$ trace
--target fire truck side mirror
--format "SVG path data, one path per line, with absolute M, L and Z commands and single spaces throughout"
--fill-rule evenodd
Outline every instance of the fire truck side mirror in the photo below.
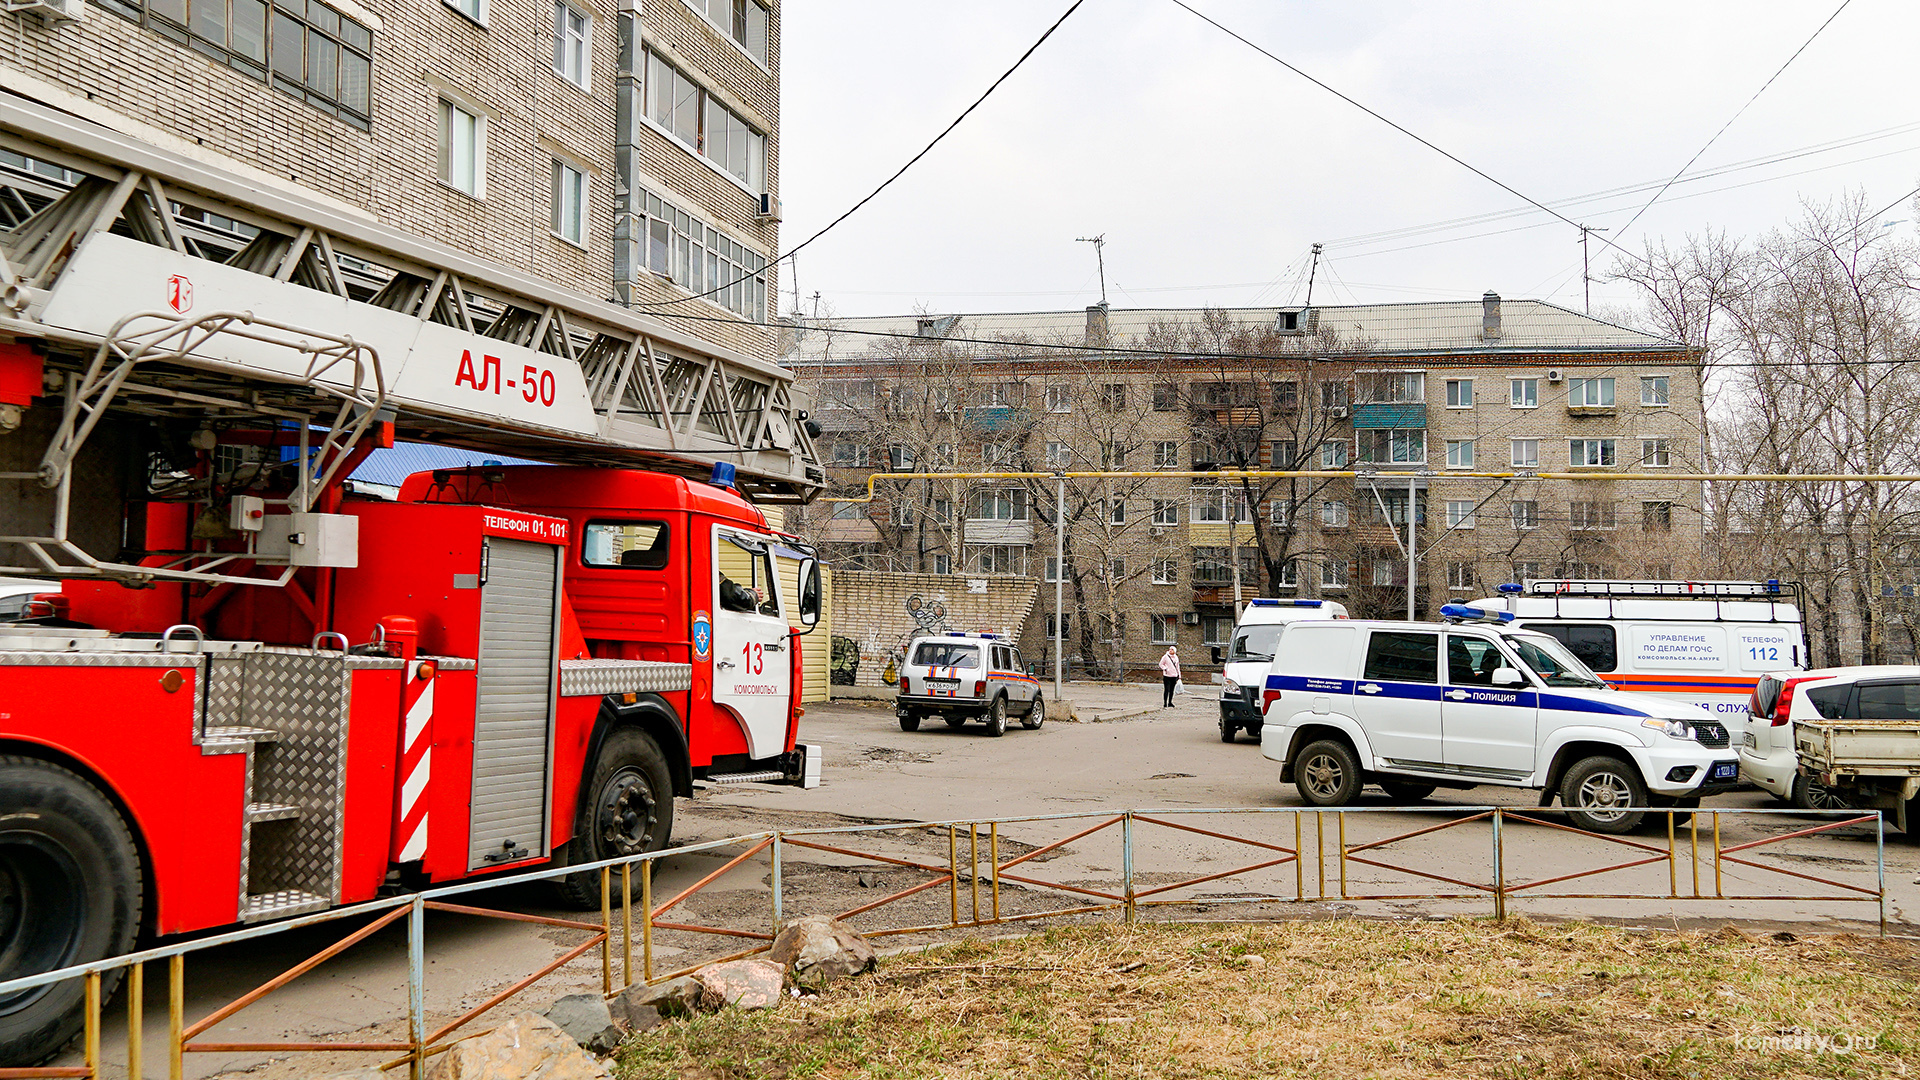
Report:
M 798 573 L 798 606 L 799 620 L 802 625 L 811 628 L 819 624 L 822 605 L 822 589 L 818 561 L 812 557 L 801 561 Z

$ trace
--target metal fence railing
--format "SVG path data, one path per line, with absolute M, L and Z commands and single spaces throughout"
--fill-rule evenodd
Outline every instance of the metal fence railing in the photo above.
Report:
M 1426 901 L 1504 919 L 1516 903 L 1645 900 L 1702 907 L 1772 902 L 1874 904 L 1881 934 L 1886 932 L 1885 830 L 1878 811 L 1649 810 L 1652 839 L 1587 832 L 1566 824 L 1561 808 L 1425 806 L 1384 808 L 1174 808 L 763 832 L 703 842 L 642 856 L 453 885 L 160 947 L 81 966 L 0 982 L 0 995 L 71 980 L 83 980 L 85 1020 L 79 1065 L 0 1068 L 0 1078 L 100 1077 L 104 985 L 123 972 L 127 1027 L 124 1075 L 141 1079 L 146 968 L 165 962 L 168 984 L 166 1076 L 180 1080 L 186 1053 L 364 1052 L 387 1055 L 384 1065 L 421 1080 L 429 1059 L 475 1033 L 470 1026 L 523 991 L 597 950 L 603 994 L 683 975 L 714 961 L 750 956 L 768 949 L 788 909 L 828 910 L 851 876 L 882 895 L 832 912 L 865 936 L 931 935 L 959 929 L 1113 915 L 1128 923 L 1169 910 Z M 361 1042 L 220 1040 L 214 1030 L 243 1010 L 389 926 L 405 920 L 407 948 L 405 1038 Z M 430 1025 L 426 1004 L 427 912 L 452 913 L 583 932 L 586 938 L 486 1000 Z M 247 993 L 190 1022 L 185 1017 L 187 959 L 198 952 L 348 919 L 365 921 L 344 937 Z M 481 891 L 595 871 L 601 879 L 599 920 L 563 919 L 461 902 Z M 1760 861 L 1771 854 L 1791 863 L 1810 856 L 1780 850 L 1814 836 L 1873 843 L 1874 861 L 1810 858 L 1864 868 L 1830 877 Z M 654 901 L 655 867 L 663 860 L 718 860 L 718 865 L 662 902 Z M 738 903 L 715 904 L 710 918 L 694 913 L 701 897 L 765 889 L 762 916 L 740 916 Z M 663 934 L 697 962 L 658 972 L 656 942 Z M 1727 822 L 1759 835 L 1727 843 Z M 1566 869 L 1569 852 L 1595 863 Z M 1790 817 L 1820 819 L 1795 828 Z

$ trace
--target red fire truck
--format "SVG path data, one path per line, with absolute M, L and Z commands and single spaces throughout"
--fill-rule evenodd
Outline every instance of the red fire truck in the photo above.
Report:
M 262 193 L 106 131 L 0 103 L 8 143 L 64 162 L 67 187 L 22 194 L 45 212 L 0 244 L 9 278 L 0 330 L 0 572 L 59 579 L 17 619 L 0 622 L 0 980 L 118 954 L 149 938 L 294 915 L 433 883 L 660 849 L 670 838 L 674 803 L 700 779 L 818 781 L 819 749 L 797 743 L 802 642 L 820 612 L 820 583 L 811 553 L 770 524 L 760 504 L 804 501 L 821 483 L 806 415 L 783 369 L 695 341 L 662 323 L 280 193 Z M 355 493 L 346 479 L 365 455 L 399 435 L 555 462 L 415 474 L 392 500 Z M 42 1060 L 78 1031 L 81 983 L 72 981 L 0 999 L 0 1067 Z M 181 239 L 198 206 L 257 224 L 246 249 L 225 253 Z M 598 902 L 597 877 L 561 879 L 564 897 Z M 61 221 L 81 227 L 34 239 L 33 228 Z

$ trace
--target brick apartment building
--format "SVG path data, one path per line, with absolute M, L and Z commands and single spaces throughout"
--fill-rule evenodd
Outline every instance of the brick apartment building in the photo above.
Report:
M 774 0 L 276 0 L 49 0 L 39 5 L 11 4 L 0 43 L 0 95 L 52 108 L 74 120 L 196 162 L 269 195 L 291 195 L 339 214 L 433 241 L 595 300 L 635 305 L 713 294 L 678 307 L 702 320 L 675 323 L 686 346 L 770 361 L 775 339 L 763 326 L 776 285 L 768 262 L 777 252 L 780 9 Z M 0 154 L 0 183 L 18 194 L 4 209 L 11 226 L 95 168 L 15 144 Z M 227 258 L 274 224 L 237 209 L 179 199 L 174 222 L 194 252 Z M 358 279 L 346 263 L 347 285 L 369 295 L 384 279 Z M 77 21 L 48 13 L 61 7 L 84 11 Z
M 1414 605 L 1427 618 L 1445 602 L 1484 595 L 1505 580 L 1547 577 L 1669 577 L 1691 573 L 1700 557 L 1700 485 L 1688 481 L 1604 480 L 1609 473 L 1685 472 L 1699 463 L 1704 409 L 1696 360 L 1680 345 L 1537 301 L 1503 301 L 1491 292 L 1479 301 L 1303 308 L 1107 311 L 840 319 L 794 329 L 785 360 L 815 393 L 820 452 L 836 494 L 862 494 L 869 473 L 1115 471 L 1129 476 L 1066 482 L 1065 651 L 1093 672 L 1145 671 L 1169 642 L 1192 662 L 1229 639 L 1236 595 L 1337 598 L 1357 616 L 1404 617 L 1407 599 L 1406 523 L 1411 488 L 1418 558 Z M 800 527 L 838 565 L 871 570 L 1055 578 L 1056 482 L 1034 478 L 880 481 L 874 503 L 812 503 Z M 1216 470 L 1361 470 L 1361 478 L 1191 478 L 1156 473 Z M 1053 632 L 1052 587 L 1045 587 L 1023 636 L 1028 658 L 1040 658 Z M 1592 474 L 1593 482 L 1528 479 L 1540 471 Z M 1510 481 L 1463 476 L 1479 470 L 1521 474 Z

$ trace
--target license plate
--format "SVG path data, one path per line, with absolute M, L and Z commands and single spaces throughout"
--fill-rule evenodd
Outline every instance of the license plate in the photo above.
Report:
M 1750 731 L 1743 734 L 1743 745 L 1748 748 L 1757 749 L 1757 739 L 1756 734 Z
M 951 690 L 956 688 L 959 684 L 959 680 L 953 679 L 929 678 L 926 682 L 930 688 Z
M 1735 779 L 1738 775 L 1738 762 L 1719 762 L 1712 765 L 1711 779 L 1716 780 Z

